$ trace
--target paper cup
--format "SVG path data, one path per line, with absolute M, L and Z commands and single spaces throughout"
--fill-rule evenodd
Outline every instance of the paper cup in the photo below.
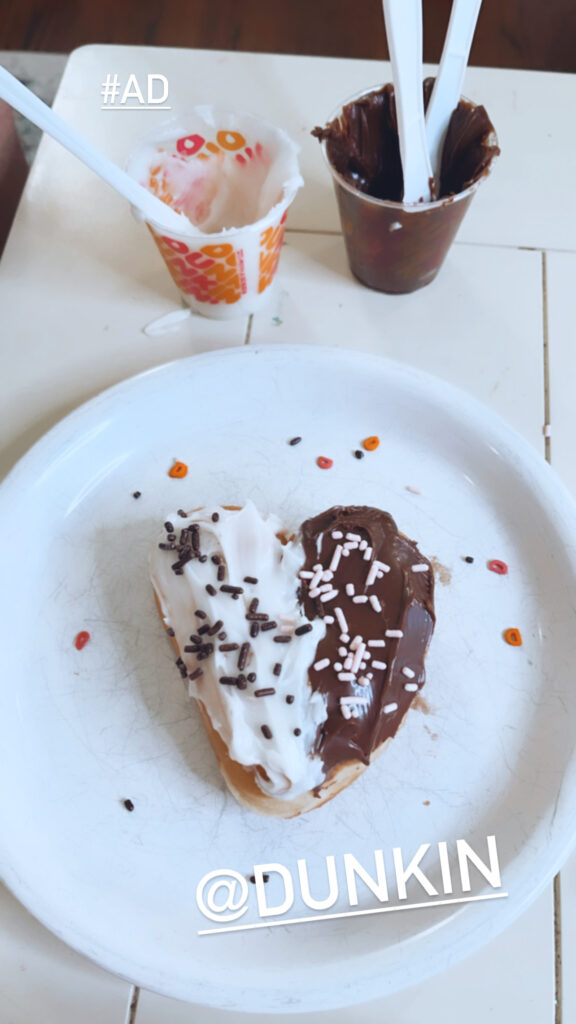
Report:
M 268 299 L 277 269 L 289 205 L 303 182 L 299 172 L 296 145 L 283 131 L 251 115 L 232 113 L 204 106 L 160 126 L 132 154 L 126 167 L 129 173 L 171 207 L 186 214 L 193 225 L 189 233 L 177 234 L 152 220 L 146 222 L 170 274 L 186 302 L 195 313 L 224 320 L 257 312 Z
M 323 153 L 332 176 L 350 268 L 353 274 L 364 284 L 374 289 L 388 293 L 408 293 L 424 287 L 434 279 L 443 263 L 465 214 L 482 180 L 489 172 L 489 168 L 465 190 L 429 203 L 409 204 L 379 199 L 355 188 L 337 171 L 331 162 L 326 139 L 322 144 Z M 378 90 L 365 90 L 346 101 L 331 118 L 331 122 L 340 117 L 344 107 Z M 497 145 L 494 134 L 490 140 L 491 145 Z

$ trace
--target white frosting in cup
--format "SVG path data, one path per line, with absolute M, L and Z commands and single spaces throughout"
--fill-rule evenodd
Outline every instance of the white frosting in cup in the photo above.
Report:
M 176 575 L 171 567 L 178 559 L 178 552 L 155 548 L 151 557 L 151 575 L 166 625 L 173 629 L 188 675 L 201 666 L 204 675 L 189 683 L 190 694 L 202 702 L 212 724 L 226 744 L 230 757 L 244 766 L 261 766 L 268 778 L 255 771 L 255 779 L 264 794 L 290 800 L 322 783 L 325 774 L 321 758 L 311 753 L 318 729 L 327 717 L 325 696 L 311 689 L 307 674 L 326 628 L 320 618 L 311 623 L 312 629 L 299 636 L 293 631 L 309 621 L 298 603 L 299 572 L 305 561 L 303 548 L 297 539 L 283 544 L 277 535 L 284 527 L 273 514 L 264 519 L 250 501 L 240 511 L 216 507 L 200 509 L 185 519 L 177 515 L 168 517 L 176 534 L 193 523 L 199 525 L 199 549 L 208 558 L 204 563 L 195 558 L 185 564 L 182 575 Z M 199 662 L 195 653 L 185 653 L 183 648 L 194 642 L 189 639 L 204 624 L 212 625 L 221 620 L 226 640 L 204 634 L 202 640 L 214 643 L 214 653 Z M 239 649 L 228 653 L 219 650 L 222 644 L 250 642 L 250 653 L 243 674 L 256 673 L 256 682 L 248 682 L 246 689 L 218 682 L 223 677 L 238 677 Z M 278 626 L 250 638 L 250 621 L 245 618 L 254 597 L 259 598 L 258 613 L 266 613 Z M 226 567 L 225 580 L 219 581 L 211 555 L 217 555 Z M 244 588 L 237 600 L 220 589 L 223 583 Z M 255 697 L 256 690 L 274 687 L 275 694 Z M 278 643 L 273 639 L 283 634 L 292 637 L 289 643 Z M 245 576 L 258 578 L 258 584 L 245 583 Z M 200 619 L 193 614 L 200 608 L 208 618 Z M 206 592 L 207 584 L 217 589 L 215 596 Z M 280 675 L 273 675 L 276 664 L 281 665 Z M 218 521 L 212 522 L 212 514 L 218 513 Z M 160 543 L 167 542 L 165 531 Z

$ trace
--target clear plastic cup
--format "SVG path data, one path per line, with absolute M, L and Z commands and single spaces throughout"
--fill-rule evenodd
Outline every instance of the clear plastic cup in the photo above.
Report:
M 281 129 L 250 115 L 201 106 L 160 126 L 140 144 L 128 160 L 127 170 L 138 181 L 171 206 L 187 215 L 192 225 L 189 233 L 177 234 L 152 220 L 146 222 L 171 276 L 192 311 L 211 318 L 226 319 L 256 313 L 268 299 L 277 269 L 289 206 L 303 182 L 298 167 L 298 147 Z
M 350 268 L 353 274 L 364 284 L 374 289 L 388 293 L 408 293 L 424 287 L 434 279 L 443 263 L 466 212 L 481 182 L 490 170 L 488 165 L 481 177 L 464 190 L 433 202 L 414 204 L 379 199 L 355 188 L 331 165 L 326 139 L 322 144 L 323 153 L 332 176 Z M 378 91 L 373 87 L 355 95 L 340 106 L 330 119 L 331 122 L 340 117 L 344 107 Z M 496 136 L 492 133 L 490 144 L 496 146 Z

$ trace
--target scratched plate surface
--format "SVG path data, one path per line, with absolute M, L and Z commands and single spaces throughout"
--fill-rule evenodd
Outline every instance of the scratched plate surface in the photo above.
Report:
M 544 886 L 566 855 L 576 831 L 573 671 L 576 642 L 576 519 L 571 501 L 544 461 L 485 408 L 433 378 L 375 357 L 318 347 L 267 346 L 218 352 L 179 361 L 129 380 L 84 406 L 47 435 L 20 463 L 0 490 L 1 558 L 4 575 L 0 709 L 0 862 L 6 883 L 35 915 L 66 941 L 107 968 L 141 985 L 181 999 L 244 1011 L 324 1009 L 375 997 L 423 979 L 472 951 L 505 927 Z M 328 805 L 291 822 L 263 818 L 239 807 L 225 789 L 194 706 L 186 696 L 154 606 L 147 574 L 147 554 L 167 514 L 202 503 L 238 504 L 248 498 L 292 525 L 334 503 L 374 504 L 393 513 L 399 527 L 437 562 L 437 628 L 429 655 L 425 702 L 410 712 L 396 739 L 363 777 Z M 433 907 L 417 880 L 408 883 L 407 903 L 427 903 L 419 909 L 212 935 L 197 932 L 217 925 L 200 915 L 195 889 L 203 874 L 223 867 L 250 876 L 254 864 L 279 862 L 297 877 L 297 860 L 306 859 L 315 899 L 327 896 L 326 857 L 334 855 L 340 886 L 331 914 L 349 910 L 341 865 L 349 852 L 374 876 L 374 850 L 384 850 L 390 903 L 383 904 L 360 882 L 358 910 L 398 905 L 392 862 L 392 847 L 400 847 L 407 862 L 424 843 L 430 845 L 420 865 L 441 899 L 449 898 L 440 874 L 437 843 L 446 842 L 453 874 L 453 899 L 463 895 L 455 860 L 456 839 L 466 839 L 486 861 L 486 836 L 496 836 L 504 899 Z M 351 452 L 371 433 L 381 436 L 381 447 L 360 461 Z M 191 467 L 186 480 L 171 480 L 166 472 L 175 457 Z M 522 630 L 523 646 L 509 647 L 502 638 L 507 626 Z M 266 890 L 270 904 L 281 902 L 283 887 L 275 874 Z M 486 562 L 495 556 L 509 563 L 508 576 L 489 573 Z M 259 924 L 251 885 L 248 906 L 239 924 Z M 297 892 L 288 918 L 313 915 Z M 472 895 L 494 893 L 472 868 Z M 81 652 L 72 643 L 81 628 L 92 638 Z M 329 473 L 315 466 L 318 454 L 334 458 Z M 296 448 L 285 442 L 297 433 L 304 439 Z

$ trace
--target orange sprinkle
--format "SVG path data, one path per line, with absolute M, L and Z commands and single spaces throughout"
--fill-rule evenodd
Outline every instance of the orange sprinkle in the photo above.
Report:
M 380 440 L 378 436 L 375 435 L 365 438 L 362 443 L 365 450 L 369 451 L 373 451 L 377 449 L 380 443 Z
M 512 646 L 522 646 L 522 637 L 519 629 L 515 628 L 508 628 L 504 633 L 504 638 L 507 643 Z
M 182 462 L 176 460 L 173 465 L 170 469 L 168 475 L 172 478 L 183 478 L 187 476 L 188 470 L 188 466 Z

